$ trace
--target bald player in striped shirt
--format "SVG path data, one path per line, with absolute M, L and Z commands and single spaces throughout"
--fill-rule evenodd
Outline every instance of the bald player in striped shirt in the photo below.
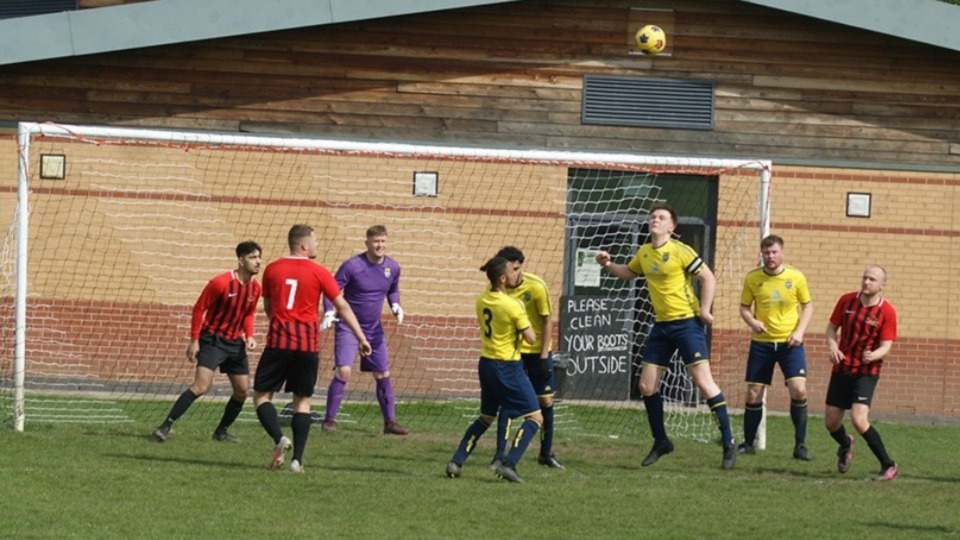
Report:
M 833 366 L 826 397 L 825 427 L 838 444 L 838 472 L 845 473 L 849 471 L 855 438 L 844 430 L 843 419 L 846 410 L 850 410 L 851 422 L 880 463 L 881 471 L 873 478 L 878 481 L 890 481 L 898 475 L 898 466 L 888 454 L 880 434 L 869 422 L 869 411 L 882 368 L 897 336 L 897 316 L 895 308 L 884 297 L 882 293 L 888 276 L 882 267 L 874 265 L 866 268 L 861 276 L 860 290 L 844 294 L 838 300 L 830 317 L 826 332 L 826 340 L 829 350 L 829 358 Z

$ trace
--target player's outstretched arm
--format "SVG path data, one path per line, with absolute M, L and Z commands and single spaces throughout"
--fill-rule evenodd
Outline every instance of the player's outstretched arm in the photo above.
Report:
M 618 264 L 613 262 L 609 253 L 605 251 L 599 251 L 595 258 L 596 262 L 610 274 L 620 279 L 627 280 L 631 280 L 639 277 L 638 274 L 634 273 L 626 264 Z

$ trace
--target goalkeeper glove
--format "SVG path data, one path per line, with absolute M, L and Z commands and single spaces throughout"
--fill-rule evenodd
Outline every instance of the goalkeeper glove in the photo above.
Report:
M 398 324 L 399 325 L 403 323 L 404 313 L 399 303 L 393 303 L 391 306 L 392 313 L 396 316 Z
M 320 330 L 326 330 L 332 327 L 338 320 L 336 317 L 336 310 L 325 311 L 320 326 Z

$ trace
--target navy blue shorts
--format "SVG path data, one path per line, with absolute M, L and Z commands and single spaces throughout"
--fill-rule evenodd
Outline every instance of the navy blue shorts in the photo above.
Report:
M 215 371 L 219 368 L 221 373 L 243 375 L 249 374 L 249 365 L 246 352 L 246 344 L 242 339 L 228 340 L 217 334 L 207 332 L 200 335 L 199 340 L 199 349 L 197 355 L 197 365 Z
M 319 361 L 318 352 L 295 351 L 273 348 L 266 348 L 262 355 L 254 377 L 254 390 L 258 392 L 278 392 L 283 387 L 285 391 L 301 397 L 312 397 L 316 383 Z
M 836 372 L 831 375 L 828 387 L 826 399 L 826 405 L 848 410 L 855 404 L 870 406 L 874 392 L 879 380 L 879 376 L 874 376 L 844 372 Z
M 660 322 L 654 323 L 646 340 L 642 363 L 655 365 L 667 369 L 675 352 L 679 351 L 683 364 L 688 367 L 709 360 L 709 355 L 704 327 L 699 318 L 695 317 L 676 321 Z
M 540 407 L 532 385 L 524 370 L 521 361 L 506 361 L 481 358 L 479 361 L 478 370 L 481 389 L 481 414 L 487 416 L 496 416 L 499 412 L 510 418 L 522 417 L 539 411 Z
M 807 373 L 804 348 L 802 344 L 790 348 L 786 343 L 774 343 L 751 341 L 747 362 L 745 379 L 747 383 L 768 385 L 772 383 L 774 368 L 778 363 L 786 381 L 795 378 L 806 378 Z
M 546 362 L 541 361 L 540 353 L 521 354 L 521 361 L 537 397 L 552 397 L 555 392 L 554 362 L 552 353 L 551 351 Z M 543 364 L 546 364 L 550 374 L 546 377 L 543 376 Z

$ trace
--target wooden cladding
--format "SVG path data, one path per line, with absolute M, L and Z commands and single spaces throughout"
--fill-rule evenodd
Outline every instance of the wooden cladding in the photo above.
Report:
M 0 120 L 32 120 L 258 132 L 509 147 L 528 147 L 698 155 L 956 166 L 960 161 L 956 146 L 960 129 L 960 53 L 731 0 L 659 0 L 644 7 L 671 9 L 670 56 L 649 57 L 630 54 L 631 3 L 619 0 L 529 0 L 492 5 L 5 66 L 0 66 Z M 583 77 L 639 77 L 703 82 L 714 87 L 712 129 L 599 125 L 583 122 Z

